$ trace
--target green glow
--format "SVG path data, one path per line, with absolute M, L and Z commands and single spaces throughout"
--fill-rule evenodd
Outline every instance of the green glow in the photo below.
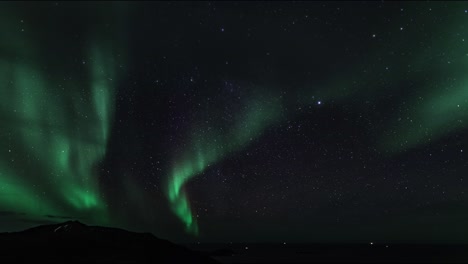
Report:
M 460 3 L 453 3 L 450 8 L 454 14 L 442 23 L 435 23 L 429 19 L 420 23 L 426 23 L 434 28 L 431 35 L 423 35 L 414 28 L 410 27 L 396 34 L 400 30 L 391 28 L 392 40 L 391 45 L 383 44 L 370 37 L 363 41 L 363 45 L 369 45 L 369 51 L 357 61 L 353 61 L 347 66 L 341 66 L 332 78 L 305 85 L 295 96 L 295 101 L 301 105 L 317 107 L 317 101 L 322 101 L 321 108 L 330 105 L 341 107 L 346 104 L 346 111 L 356 111 L 364 118 L 374 115 L 382 104 L 395 103 L 389 107 L 394 110 L 380 113 L 381 120 L 368 125 L 375 136 L 372 140 L 381 151 L 394 154 L 429 144 L 467 127 L 468 109 L 468 81 L 467 74 L 468 66 L 467 37 L 462 33 L 466 31 L 466 13 L 459 11 L 467 9 Z M 407 43 L 425 43 L 414 49 Z M 409 5 L 405 10 L 414 10 L 418 8 L 414 5 Z M 441 8 L 440 3 L 435 3 L 433 10 Z
M 415 85 L 411 89 L 411 96 L 402 98 L 399 106 L 401 110 L 393 113 L 393 118 L 387 123 L 386 130 L 381 136 L 379 142 L 380 147 L 392 153 L 396 153 L 433 143 L 440 139 L 467 128 L 468 111 L 468 55 L 465 40 L 457 32 L 465 32 L 466 18 L 454 15 L 441 30 L 434 32 L 432 44 L 414 56 L 414 73 L 412 73 Z M 441 50 L 446 51 L 442 57 L 431 55 L 438 54 Z M 454 10 L 460 6 L 454 3 Z M 430 75 L 430 81 L 427 80 Z M 402 76 L 394 76 L 397 78 Z
M 46 213 L 57 213 L 56 209 L 51 205 L 43 200 L 39 199 L 39 194 L 31 192 L 24 183 L 20 181 L 16 178 L 12 177 L 13 174 L 4 169 L 0 173 L 0 199 L 2 210 L 16 210 L 19 208 L 30 213 L 34 215 L 40 215 Z M 7 167 L 0 163 L 2 169 Z
M 194 131 L 192 141 L 192 148 L 186 151 L 182 158 L 175 160 L 172 173 L 169 177 L 167 187 L 167 194 L 170 205 L 173 211 L 185 225 L 187 232 L 198 235 L 198 225 L 192 213 L 187 195 L 184 189 L 184 187 L 188 181 L 205 170 L 210 166 L 218 162 L 227 155 L 240 150 L 245 147 L 254 139 L 258 138 L 267 127 L 278 121 L 281 117 L 281 101 L 277 98 L 272 98 L 267 93 L 248 103 L 244 114 L 235 122 L 234 126 L 227 129 L 220 127 L 214 132 L 208 132 L 209 130 L 203 127 L 197 127 Z
M 9 15 L 7 9 L 1 10 L 0 38 L 4 40 L 0 45 L 0 54 L 15 54 L 10 57 L 0 57 L 0 119 L 2 123 L 0 127 L 0 209 L 25 214 L 32 219 L 39 219 L 47 215 L 65 215 L 103 223 L 108 222 L 108 213 L 99 187 L 97 166 L 105 156 L 114 110 L 114 93 L 116 80 L 114 56 L 115 44 L 111 45 L 100 36 L 88 40 L 89 45 L 82 48 L 83 61 L 72 62 L 69 58 L 60 53 L 46 61 L 41 59 L 41 54 L 47 54 L 45 40 L 37 35 L 31 33 L 26 22 L 23 31 L 8 25 L 19 18 Z
M 397 120 L 392 122 L 392 127 L 394 127 L 393 133 L 388 133 L 382 142 L 383 147 L 392 151 L 401 151 L 433 142 L 458 130 L 467 128 L 468 108 L 468 79 L 455 82 L 455 84 L 445 84 L 441 83 L 442 89 L 434 89 L 434 92 L 426 94 L 428 99 L 411 102 L 413 104 L 417 105 L 415 111 L 408 111 L 403 113 Z

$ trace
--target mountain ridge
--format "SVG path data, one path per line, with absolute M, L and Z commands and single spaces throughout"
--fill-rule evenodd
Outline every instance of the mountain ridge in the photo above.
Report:
M 166 240 L 157 237 L 150 233 L 138 233 L 116 228 L 97 226 L 89 226 L 78 221 L 67 221 L 62 223 L 37 226 L 17 232 L 0 233 L 0 243 L 2 247 L 0 254 L 0 261 L 18 262 L 79 263 L 100 262 L 109 263 L 219 263 L 212 259 Z

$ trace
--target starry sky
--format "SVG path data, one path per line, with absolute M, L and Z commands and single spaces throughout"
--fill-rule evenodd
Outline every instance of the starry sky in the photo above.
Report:
M 464 2 L 381 2 L 76 2 L 1 2 L 0 10 L 0 231 L 12 231 L 35 225 L 75 219 L 90 224 L 118 227 L 145 232 L 177 242 L 360 242 L 364 241 L 450 243 L 468 242 L 468 4 Z

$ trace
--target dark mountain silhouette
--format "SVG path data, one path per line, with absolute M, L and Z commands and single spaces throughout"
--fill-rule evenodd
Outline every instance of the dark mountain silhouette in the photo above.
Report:
M 60 224 L 44 225 L 17 232 L 0 234 L 0 263 L 86 263 L 95 262 L 104 263 L 219 263 L 214 260 L 186 248 L 156 237 L 149 233 L 137 233 L 115 228 L 111 228 L 95 226 L 88 226 L 77 221 L 68 221 Z

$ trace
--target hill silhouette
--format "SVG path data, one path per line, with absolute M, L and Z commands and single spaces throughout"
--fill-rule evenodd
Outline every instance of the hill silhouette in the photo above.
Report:
M 85 263 L 91 262 L 108 263 L 219 263 L 209 257 L 201 255 L 186 248 L 156 237 L 149 233 L 136 233 L 121 229 L 86 225 L 77 221 L 69 221 L 59 224 L 37 226 L 20 232 L 0 233 L 0 242 L 1 246 L 0 257 L 0 262 L 5 263 Z

